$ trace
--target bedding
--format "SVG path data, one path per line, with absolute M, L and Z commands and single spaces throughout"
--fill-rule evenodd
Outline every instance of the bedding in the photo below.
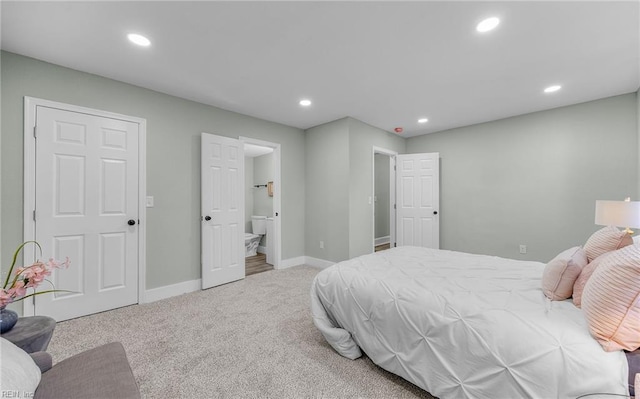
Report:
M 496 257 L 414 247 L 399 247 L 339 263 L 320 272 L 313 281 L 311 291 L 311 308 L 315 324 L 330 345 L 340 354 L 351 359 L 359 358 L 363 352 L 377 365 L 404 378 L 440 398 L 572 398 L 595 393 L 627 394 L 628 365 L 623 351 L 606 352 L 590 334 L 583 314 L 570 300 L 550 302 L 541 290 L 541 278 L 545 265 L 538 262 L 512 260 Z

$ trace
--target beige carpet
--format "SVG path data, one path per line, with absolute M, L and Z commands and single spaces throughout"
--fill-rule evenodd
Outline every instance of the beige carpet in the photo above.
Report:
M 339 356 L 325 341 L 313 324 L 309 308 L 310 283 L 319 270 L 308 266 L 299 266 L 290 269 L 270 271 L 250 276 L 241 281 L 144 305 L 137 305 L 59 323 L 48 350 L 56 362 L 74 354 L 107 342 L 118 341 L 123 342 L 143 398 L 430 398 L 429 394 L 406 381 L 377 367 L 367 358 L 351 360 Z

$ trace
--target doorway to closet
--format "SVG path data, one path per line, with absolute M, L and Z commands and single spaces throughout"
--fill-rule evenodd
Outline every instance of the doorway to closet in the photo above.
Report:
M 439 249 L 439 153 L 398 154 L 393 151 L 373 146 L 373 216 L 373 243 L 371 253 L 399 246 L 411 245 Z
M 382 148 L 373 147 L 373 239 L 373 248 L 375 252 L 388 249 L 393 246 L 395 239 L 395 214 L 394 210 L 395 198 L 395 170 L 394 172 L 396 152 Z

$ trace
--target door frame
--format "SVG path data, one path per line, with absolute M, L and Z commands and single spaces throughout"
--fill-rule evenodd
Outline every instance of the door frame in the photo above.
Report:
M 372 148 L 372 198 L 375 199 L 375 155 L 378 154 L 389 156 L 390 160 L 389 165 L 390 170 L 389 177 L 390 181 L 389 184 L 389 222 L 390 244 L 390 248 L 394 247 L 396 240 L 396 217 L 395 213 L 396 191 L 395 166 L 398 152 L 380 147 L 374 146 Z M 372 236 L 371 240 L 372 246 L 371 253 L 375 252 L 375 201 L 372 201 Z
M 281 263 L 282 244 L 281 233 L 281 220 L 282 216 L 281 201 L 282 186 L 281 183 L 281 145 L 277 143 L 261 140 L 243 136 L 239 136 L 240 143 L 247 144 L 251 144 L 266 147 L 273 148 L 274 160 L 274 183 L 273 208 L 274 230 L 276 242 L 274 246 L 274 269 L 281 269 Z M 244 181 L 240 184 L 245 185 Z
M 146 119 L 78 106 L 54 101 L 25 96 L 24 101 L 24 187 L 23 210 L 23 241 L 35 240 L 35 223 L 33 215 L 35 209 L 36 195 L 35 179 L 36 145 L 35 131 L 36 119 L 36 108 L 40 106 L 73 112 L 126 121 L 138 124 L 139 128 L 138 143 L 138 216 L 139 220 L 138 229 L 138 303 L 145 303 L 146 273 Z M 23 316 L 35 316 L 35 307 L 32 300 L 23 301 Z M 35 251 L 25 251 L 23 255 L 25 264 L 33 263 L 36 259 Z

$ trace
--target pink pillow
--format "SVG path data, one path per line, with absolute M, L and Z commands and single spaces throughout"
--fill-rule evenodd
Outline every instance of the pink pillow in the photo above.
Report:
M 582 308 L 588 323 L 591 334 L 596 338 L 605 350 L 609 352 L 624 349 L 632 352 L 640 347 L 640 246 L 632 245 L 611 253 L 602 260 L 586 283 L 582 297 Z
M 574 284 L 583 269 L 587 264 L 587 258 L 584 250 L 580 247 L 574 247 L 564 251 L 557 256 L 547 264 L 543 272 L 542 285 L 543 291 L 545 295 L 552 300 L 563 300 L 571 297 Z
M 613 252 L 608 252 L 598 257 L 584 267 L 575 282 L 573 288 L 573 304 L 579 308 L 581 307 L 581 299 L 583 294 L 584 288 L 588 280 L 596 269 L 599 266 L 603 259 Z
M 621 231 L 617 228 L 613 226 L 607 226 L 593 233 L 584 245 L 584 249 L 587 255 L 588 261 L 591 262 L 599 256 L 605 253 L 619 249 L 632 244 L 633 242 L 632 237 L 624 231 Z

